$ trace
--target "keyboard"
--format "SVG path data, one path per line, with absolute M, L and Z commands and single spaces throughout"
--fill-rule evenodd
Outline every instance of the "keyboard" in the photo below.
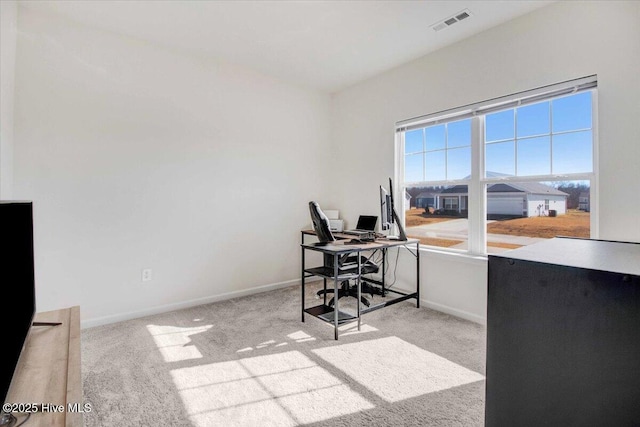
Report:
M 371 233 L 371 231 L 359 230 L 345 230 L 347 231 L 343 231 L 343 234 L 353 235 L 358 236 L 366 234 Z
M 374 231 L 358 230 L 348 230 L 343 232 L 343 233 L 348 235 L 352 235 L 356 238 L 365 241 L 374 241 L 376 237 L 376 233 Z

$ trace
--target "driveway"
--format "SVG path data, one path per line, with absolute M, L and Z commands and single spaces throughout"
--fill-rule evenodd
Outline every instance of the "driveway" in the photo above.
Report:
M 447 221 L 410 227 L 406 229 L 407 234 L 413 237 L 426 237 L 465 241 L 464 247 L 468 238 L 468 219 L 464 218 L 462 219 L 454 219 Z M 525 246 L 542 241 L 549 240 L 544 238 L 537 238 L 522 236 L 518 236 L 499 234 L 487 234 L 487 242 L 505 243 Z M 487 224 L 495 221 L 490 220 L 486 220 Z

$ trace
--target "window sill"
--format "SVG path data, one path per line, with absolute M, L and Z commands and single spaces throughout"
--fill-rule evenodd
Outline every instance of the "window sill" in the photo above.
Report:
M 438 258 L 447 261 L 454 261 L 477 265 L 486 265 L 488 259 L 487 255 L 482 255 L 472 254 L 468 252 L 456 252 L 449 250 L 440 249 L 430 246 L 420 246 L 420 252 L 430 258 Z

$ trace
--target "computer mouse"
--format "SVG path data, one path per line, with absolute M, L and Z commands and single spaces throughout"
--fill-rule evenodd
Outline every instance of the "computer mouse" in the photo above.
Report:
M 354 244 L 360 244 L 365 243 L 362 240 L 358 239 L 352 239 L 347 243 Z

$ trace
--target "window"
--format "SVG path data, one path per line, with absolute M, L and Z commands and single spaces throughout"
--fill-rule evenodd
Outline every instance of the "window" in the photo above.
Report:
M 470 251 L 481 254 L 515 248 L 557 235 L 584 237 L 595 236 L 595 228 L 592 224 L 595 171 L 595 115 L 596 77 L 592 76 L 399 123 L 397 127 L 397 145 L 403 161 L 398 165 L 397 182 L 411 197 L 404 208 L 406 231 L 409 236 L 420 238 L 423 244 Z
M 458 201 L 459 199 L 455 197 L 446 197 L 445 196 L 444 201 L 445 210 L 449 210 L 456 211 L 458 210 Z

